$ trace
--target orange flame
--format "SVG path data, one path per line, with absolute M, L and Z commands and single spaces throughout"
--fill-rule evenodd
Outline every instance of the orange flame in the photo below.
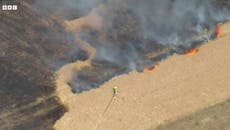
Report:
M 156 65 L 150 68 L 146 68 L 142 71 L 145 73 L 154 71 L 160 68 L 158 67 L 160 66 Z
M 221 37 L 223 33 L 222 34 L 222 30 L 221 26 L 218 25 L 216 28 L 216 34 L 217 38 Z
M 193 48 L 195 49 L 188 50 L 186 53 L 186 55 L 192 56 L 198 53 L 199 49 L 197 48 Z

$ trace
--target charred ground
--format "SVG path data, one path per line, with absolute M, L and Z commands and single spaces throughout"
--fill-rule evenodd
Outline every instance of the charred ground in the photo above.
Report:
M 51 64 L 60 60 L 63 61 L 70 61 L 70 58 L 65 57 L 64 53 L 68 50 L 68 47 L 63 44 L 67 42 L 65 35 L 61 26 L 53 20 L 39 16 L 31 6 L 32 2 L 24 0 L 25 1 L 20 1 L 20 10 L 17 12 L 1 12 L 0 27 L 0 104 L 0 129 L 22 129 L 24 130 L 33 128 L 34 129 L 52 129 L 54 121 L 65 113 L 65 108 L 59 103 L 58 99 L 55 95 L 54 71 L 57 64 Z

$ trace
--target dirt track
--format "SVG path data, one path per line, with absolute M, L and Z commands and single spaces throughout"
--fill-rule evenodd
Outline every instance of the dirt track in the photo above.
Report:
M 167 120 L 172 120 L 172 121 L 201 109 L 225 100 L 230 98 L 230 75 L 229 71 L 230 65 L 230 59 L 229 55 L 230 47 L 229 43 L 230 39 L 230 36 L 225 36 L 217 40 L 211 42 L 202 46 L 198 54 L 194 56 L 180 55 L 175 55 L 160 63 L 159 69 L 148 73 L 141 73 L 133 72 L 127 75 L 122 75 L 114 78 L 97 89 L 86 92 L 76 95 L 72 93 L 67 83 L 72 78 L 65 74 L 68 73 L 73 73 L 68 68 L 77 64 L 75 63 L 65 66 L 59 70 L 57 84 L 57 93 L 61 100 L 70 110 L 61 119 L 57 121 L 55 127 L 57 129 L 64 130 L 96 130 L 114 130 L 121 129 L 130 130 L 135 129 L 140 130 L 153 128 Z M 104 114 L 104 112 L 112 97 L 114 85 L 119 87 L 119 94 L 109 107 L 109 108 Z M 224 33 L 227 34 L 229 31 L 229 25 L 225 25 L 225 29 Z

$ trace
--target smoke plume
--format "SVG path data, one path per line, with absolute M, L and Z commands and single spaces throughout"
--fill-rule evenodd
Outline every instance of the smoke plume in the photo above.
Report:
M 39 0 L 35 5 L 35 7 L 43 9 L 39 11 L 41 15 L 53 14 L 52 15 L 61 19 L 67 31 L 72 33 L 76 43 L 82 49 L 88 53 L 89 57 L 93 62 L 93 67 L 99 69 L 91 70 L 96 73 L 88 77 L 94 77 L 99 73 L 98 70 L 103 71 L 107 74 L 109 74 L 100 79 L 92 80 L 94 82 L 100 81 L 92 85 L 90 80 L 82 80 L 87 78 L 87 75 L 82 72 L 80 77 L 79 74 L 73 84 L 78 84 L 75 86 L 90 86 L 92 87 L 85 87 L 88 89 L 94 87 L 102 83 L 101 79 L 104 81 L 118 73 L 125 72 L 135 69 L 136 71 L 153 65 L 160 60 L 175 52 L 180 53 L 188 49 L 192 48 L 195 44 L 199 44 L 212 38 L 217 24 L 230 19 L 230 0 L 144 0 L 64 0 L 66 1 L 58 0 Z M 97 67 L 100 63 L 103 67 Z M 86 49 L 90 47 L 90 51 Z

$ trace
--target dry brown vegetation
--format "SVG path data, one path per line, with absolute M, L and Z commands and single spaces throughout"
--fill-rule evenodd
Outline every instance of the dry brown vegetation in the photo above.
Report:
M 153 130 L 229 130 L 230 128 L 230 109 L 229 111 L 230 104 L 230 100 L 228 100 L 223 102 L 216 104 L 218 105 L 212 106 L 210 107 L 197 112 L 178 120 L 160 125 L 155 129 Z M 148 130 L 152 130 L 154 129 L 150 129 Z

